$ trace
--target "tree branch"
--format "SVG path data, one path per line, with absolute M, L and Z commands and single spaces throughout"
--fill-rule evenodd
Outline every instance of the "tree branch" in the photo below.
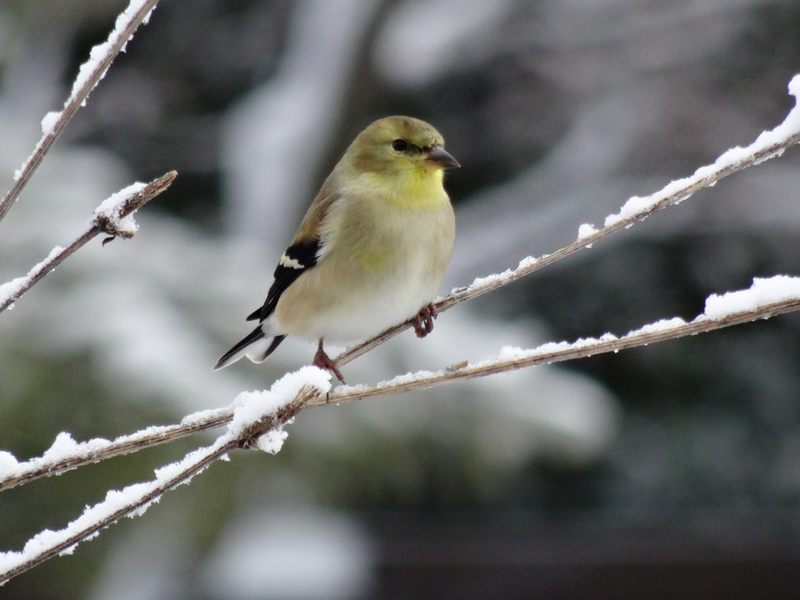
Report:
M 32 153 L 15 175 L 14 184 L 0 203 L 0 221 L 4 218 L 48 152 L 60 136 L 67 124 L 87 99 L 90 93 L 105 74 L 116 56 L 123 50 L 137 28 L 148 19 L 158 0 L 131 0 L 129 6 L 117 19 L 115 27 L 105 43 L 94 47 L 91 52 L 89 60 L 82 65 L 76 78 L 70 95 L 60 113 L 49 113 L 42 122 L 43 135 Z
M 548 343 L 531 350 L 507 349 L 498 358 L 473 364 L 463 362 L 435 373 L 425 372 L 403 375 L 374 386 L 339 386 L 324 398 L 320 396 L 307 402 L 307 406 L 335 404 L 420 390 L 533 366 L 551 364 L 668 341 L 800 310 L 800 278 L 777 276 L 769 279 L 756 279 L 750 289 L 719 296 L 713 295 L 707 299 L 705 312 L 688 323 L 678 318 L 651 323 L 622 337 L 606 334 L 598 339 L 584 339 L 571 343 Z M 47 476 L 54 475 L 88 464 L 178 439 L 227 424 L 233 419 L 235 409 L 234 405 L 226 408 L 188 415 L 180 425 L 151 428 L 110 442 L 94 440 L 77 445 L 74 451 L 65 455 L 60 450 L 58 460 L 48 460 L 49 450 L 43 457 L 23 463 L 13 463 L 0 480 L 0 491 Z M 727 298 L 745 298 L 759 295 L 762 299 L 754 305 L 751 301 L 745 308 L 723 310 L 712 308 Z M 789 288 L 791 292 L 765 294 L 768 300 L 763 300 L 765 283 L 776 283 L 776 287 Z M 0 471 L 3 457 L 0 452 Z
M 533 366 L 551 364 L 634 348 L 708 332 L 800 310 L 800 278 L 789 278 L 780 276 L 765 280 L 756 280 L 749 290 L 727 294 L 744 294 L 756 290 L 759 282 L 789 279 L 795 289 L 794 293 L 754 307 L 728 311 L 714 316 L 710 316 L 708 305 L 720 296 L 707 298 L 707 311 L 688 323 L 679 318 L 664 320 L 647 325 L 622 337 L 606 334 L 599 338 L 580 339 L 573 343 L 548 343 L 532 350 L 506 349 L 509 358 L 502 357 L 473 364 L 460 363 L 437 373 L 425 372 L 402 375 L 373 387 L 363 386 L 338 386 L 328 397 L 310 402 L 309 406 L 339 403 L 426 389 L 452 383 Z
M 70 553 L 77 544 L 93 537 L 102 530 L 126 516 L 137 516 L 142 514 L 166 492 L 188 481 L 234 449 L 258 447 L 260 437 L 280 430 L 312 399 L 328 391 L 316 385 L 302 385 L 279 405 L 237 428 L 235 410 L 228 430 L 210 446 L 193 451 L 180 461 L 159 469 L 154 480 L 129 486 L 120 491 L 109 491 L 104 501 L 86 509 L 81 516 L 59 531 L 45 530 L 33 537 L 21 552 L 0 553 L 0 585 L 53 557 L 65 553 Z M 282 383 L 299 373 L 293 373 L 274 385 L 273 389 L 280 388 Z M 248 414 L 254 407 L 240 404 L 237 410 L 243 407 Z M 295 386 L 303 379 L 302 375 L 293 382 Z M 257 398 L 258 403 L 264 398 Z
M 187 416 L 178 425 L 154 426 L 110 441 L 103 439 L 94 439 L 78 443 L 73 440 L 69 434 L 59 434 L 52 447 L 42 457 L 19 463 L 8 453 L 0 452 L 0 470 L 4 472 L 0 482 L 0 492 L 31 482 L 46 476 L 59 475 L 79 467 L 135 452 L 139 450 L 175 441 L 196 433 L 223 426 L 230 422 L 233 414 L 232 406 L 226 408 L 204 411 Z
M 124 516 L 138 515 L 167 491 L 184 483 L 235 448 L 260 448 L 273 452 L 279 449 L 282 438 L 270 439 L 265 446 L 261 441 L 272 432 L 279 432 L 303 407 L 339 403 L 424 389 L 541 364 L 549 364 L 642 346 L 723 328 L 800 309 L 800 278 L 777 276 L 769 279 L 756 279 L 750 289 L 707 298 L 705 312 L 689 323 L 678 318 L 656 322 L 620 338 L 608 334 L 596 339 L 584 339 L 571 343 L 547 344 L 531 350 L 505 349 L 499 358 L 474 364 L 460 364 L 436 373 L 423 372 L 404 375 L 376 386 L 341 386 L 327 395 L 329 378 L 314 381 L 307 375 L 313 372 L 317 378 L 322 371 L 313 367 L 307 367 L 276 382 L 265 399 L 260 393 L 243 393 L 244 400 L 237 399 L 230 411 L 215 411 L 207 421 L 192 418 L 192 429 L 197 431 L 229 421 L 228 431 L 211 446 L 191 453 L 179 463 L 160 469 L 154 481 L 130 486 L 119 492 L 109 492 L 105 501 L 87 509 L 80 517 L 58 532 L 44 531 L 30 540 L 23 551 L 0 554 L 0 585 L 52 557 L 71 550 L 75 545 L 95 535 Z M 291 392 L 289 402 L 281 400 L 287 393 L 287 386 Z
M 117 236 L 128 238 L 133 236 L 136 228 L 125 222 L 134 212 L 167 189 L 177 176 L 177 172 L 172 171 L 146 184 L 135 184 L 116 194 L 103 203 L 95 212 L 90 227 L 67 248 L 55 247 L 46 259 L 31 269 L 27 275 L 13 280 L 0 286 L 0 312 L 4 311 L 40 280 L 83 246 L 100 233 L 105 233 L 111 236 L 104 243 Z

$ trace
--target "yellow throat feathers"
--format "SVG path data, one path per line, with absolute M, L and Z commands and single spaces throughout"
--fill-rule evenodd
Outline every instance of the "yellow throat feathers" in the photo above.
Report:
M 387 177 L 383 174 L 372 172 L 362 174 L 361 179 L 369 189 L 369 193 L 381 198 L 388 203 L 396 207 L 401 207 L 407 210 L 430 210 L 438 208 L 449 201 L 444 191 L 443 184 L 443 171 L 439 169 L 433 169 L 420 165 L 420 168 L 413 168 L 393 173 L 391 177 Z

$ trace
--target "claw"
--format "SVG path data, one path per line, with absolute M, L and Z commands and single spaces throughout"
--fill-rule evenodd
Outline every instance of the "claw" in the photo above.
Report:
M 415 332 L 418 338 L 423 338 L 433 330 L 434 324 L 434 319 L 437 315 L 437 312 L 432 302 L 427 305 L 420 310 L 420 311 L 414 318 L 413 323 Z
M 313 365 L 330 371 L 337 377 L 342 384 L 346 384 L 341 373 L 337 367 L 335 362 L 326 354 L 323 348 L 323 339 L 319 340 L 318 348 L 314 356 Z

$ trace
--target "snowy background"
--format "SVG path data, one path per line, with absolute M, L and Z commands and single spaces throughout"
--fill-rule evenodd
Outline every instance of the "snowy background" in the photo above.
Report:
M 87 246 L 0 317 L 0 447 L 22 459 L 41 454 L 64 429 L 79 439 L 128 433 L 146 425 L 175 422 L 190 411 L 227 405 L 243 389 L 267 388 L 280 375 L 310 362 L 313 346 L 288 342 L 266 363 L 210 372 L 217 357 L 249 330 L 243 317 L 263 301 L 275 263 L 322 180 L 354 136 L 373 119 L 401 112 L 433 122 L 462 166 L 447 179 L 459 222 L 456 251 L 442 292 L 573 242 L 582 223 L 599 224 L 631 195 L 646 195 L 778 124 L 792 104 L 785 85 L 800 68 L 800 5 L 794 0 L 601 0 L 297 0 L 164 0 L 109 72 L 0 227 L 0 283 L 12 279 L 82 232 L 99 201 L 132 182 L 178 170 L 175 185 L 136 216 L 141 228 L 134 240 Z M 278 456 L 241 452 L 167 497 L 141 519 L 120 523 L 69 557 L 55 559 L 2 588 L 5 598 L 247 600 L 265 598 L 589 598 L 599 586 L 618 597 L 748 598 L 800 589 L 800 317 L 788 317 L 549 369 L 536 369 L 418 394 L 303 411 Z M 708 294 L 748 287 L 753 277 L 800 273 L 800 151 L 792 149 L 781 159 L 742 173 L 544 272 L 440 316 L 434 335 L 421 342 L 408 332 L 343 369 L 349 383 L 372 382 L 411 370 L 496 355 L 502 347 L 628 331 L 664 317 L 695 317 Z M 60 107 L 89 48 L 105 39 L 124 0 L 10 0 L 0 5 L 0 185 L 4 190 L 39 138 L 41 117 Z M 0 494 L 0 550 L 17 549 L 39 529 L 60 527 L 111 488 L 152 477 L 152 469 L 191 448 L 191 441 L 102 464 Z

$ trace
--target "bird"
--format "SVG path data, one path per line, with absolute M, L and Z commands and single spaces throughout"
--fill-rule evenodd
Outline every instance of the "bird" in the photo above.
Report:
M 365 340 L 412 316 L 416 335 L 421 338 L 432 332 L 436 312 L 432 301 L 444 275 L 454 247 L 455 219 L 452 205 L 443 185 L 444 170 L 461 166 L 444 148 L 444 138 L 429 123 L 409 116 L 389 116 L 371 123 L 353 141 L 328 176 L 307 211 L 291 243 L 280 258 L 264 304 L 247 316 L 246 321 L 258 321 L 258 326 L 220 358 L 213 369 L 219 370 L 246 356 L 256 364 L 267 359 L 288 335 L 318 343 L 312 364 L 330 371 L 344 384 L 341 372 L 324 350 L 323 342 L 341 346 Z

